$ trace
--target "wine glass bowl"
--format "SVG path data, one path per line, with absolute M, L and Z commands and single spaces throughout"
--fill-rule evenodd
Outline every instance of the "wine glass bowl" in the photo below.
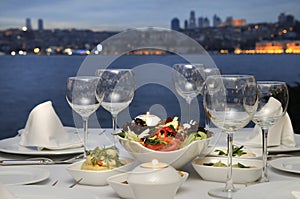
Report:
M 232 198 L 233 194 L 236 190 L 233 184 L 232 177 L 232 153 L 233 133 L 247 125 L 251 120 L 257 108 L 257 91 L 256 80 L 254 76 L 246 75 L 211 75 L 206 78 L 205 87 L 203 95 L 203 104 L 207 116 L 216 127 L 222 129 L 222 131 L 227 133 L 227 149 L 228 153 L 227 176 L 225 188 L 210 190 L 208 195 L 224 198 Z
M 101 104 L 103 108 L 111 113 L 112 117 L 112 123 L 114 132 L 116 128 L 116 122 L 118 113 L 128 107 L 132 101 L 134 96 L 135 88 L 135 83 L 134 74 L 132 70 L 128 69 L 100 69 L 96 71 L 96 75 L 100 77 L 101 81 L 101 86 L 104 91 L 102 104 Z
M 176 91 L 180 96 L 184 98 L 187 103 L 188 107 L 188 113 L 187 120 L 189 123 L 190 119 L 190 105 L 192 100 L 200 94 L 203 87 L 204 80 L 204 76 L 201 72 L 204 68 L 204 64 L 175 64 L 173 67 L 173 71 L 172 80 Z
M 277 122 L 284 116 L 287 110 L 289 98 L 288 88 L 285 82 L 273 81 L 257 81 L 258 93 L 258 107 L 256 112 L 252 120 L 256 124 L 261 128 L 262 132 L 262 144 L 263 170 L 262 177 L 260 182 L 269 182 L 268 176 L 267 167 L 267 144 L 268 132 L 269 128 L 273 126 Z
M 99 108 L 101 101 L 101 97 L 96 97 L 96 92 L 100 93 L 100 91 L 98 87 L 99 78 L 95 76 L 78 76 L 76 77 L 69 77 L 67 81 L 66 95 L 66 99 L 68 103 L 75 112 L 81 116 L 83 120 L 84 136 L 84 154 L 86 157 L 86 152 L 88 151 L 87 144 L 88 124 L 88 120 L 89 116 L 93 113 Z

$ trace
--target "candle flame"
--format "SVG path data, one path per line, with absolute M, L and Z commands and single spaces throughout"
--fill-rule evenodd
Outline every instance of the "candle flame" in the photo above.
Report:
M 153 159 L 152 162 L 153 165 L 156 166 L 160 163 L 159 162 L 157 159 Z

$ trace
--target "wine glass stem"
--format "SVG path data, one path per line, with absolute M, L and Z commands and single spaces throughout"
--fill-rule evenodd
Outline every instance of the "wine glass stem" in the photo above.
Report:
M 262 128 L 262 151 L 263 157 L 262 155 L 263 160 L 263 164 L 262 175 L 260 182 L 267 182 L 269 181 L 268 177 L 267 162 L 267 142 L 268 132 L 268 128 Z
M 86 157 L 88 149 L 87 147 L 88 137 L 88 118 L 86 117 L 81 118 L 83 119 L 83 124 L 84 134 L 84 138 L 83 143 L 84 141 L 83 145 L 84 143 L 84 157 Z
M 228 133 L 227 136 L 227 148 L 228 154 L 227 171 L 226 184 L 225 189 L 229 194 L 234 191 L 235 188 L 234 188 L 232 176 L 232 154 L 233 138 L 233 133 Z
M 191 116 L 190 118 L 191 112 L 191 101 L 193 100 L 189 99 L 188 99 L 186 100 L 187 104 L 187 123 L 190 123 Z
M 113 134 L 117 133 L 114 131 L 116 131 L 117 119 L 117 114 L 112 114 L 112 120 Z M 114 140 L 113 138 L 114 142 L 114 145 L 116 145 L 116 141 L 114 137 L 113 136 Z

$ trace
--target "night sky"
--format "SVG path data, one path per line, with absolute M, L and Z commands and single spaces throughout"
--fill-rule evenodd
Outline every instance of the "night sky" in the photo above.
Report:
M 266 22 L 276 22 L 280 13 L 295 15 L 296 20 L 300 20 L 300 0 L 249 0 L 245 1 L 241 0 L 149 0 L 55 0 L 1 0 L 0 5 L 0 29 L 15 28 L 20 28 L 25 25 L 25 18 L 31 18 L 33 28 L 37 29 L 37 20 L 40 18 L 44 20 L 44 29 L 61 28 L 70 28 L 100 30 L 125 30 L 129 28 L 147 27 L 149 26 L 169 28 L 171 19 L 175 17 L 179 18 L 182 26 L 184 20 L 189 18 L 190 11 L 194 10 L 197 17 L 208 17 L 212 23 L 212 18 L 215 13 L 224 21 L 229 16 L 239 19 L 246 19 L 247 23 Z

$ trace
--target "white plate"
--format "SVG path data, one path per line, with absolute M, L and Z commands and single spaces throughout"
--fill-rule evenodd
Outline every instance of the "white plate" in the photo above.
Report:
M 66 188 L 60 187 L 43 186 L 35 185 L 29 185 L 25 186 L 8 186 L 8 190 L 13 194 L 20 198 L 25 199 L 54 199 L 67 199 L 65 198 L 80 199 L 86 198 L 91 199 L 99 199 L 97 196 L 89 192 L 83 190 Z
M 10 153 L 14 154 L 31 155 L 65 155 L 70 154 L 83 153 L 83 147 L 76 148 L 72 148 L 57 150 L 37 150 L 33 147 L 24 147 L 19 145 L 20 138 L 21 137 L 17 135 L 17 136 L 11 138 L 0 140 L 0 152 Z M 104 131 L 100 129 L 89 129 L 89 140 L 91 140 L 94 142 L 98 142 L 100 141 L 102 143 L 91 143 L 94 145 L 101 146 L 105 145 L 107 146 L 112 144 L 112 141 L 111 141 L 107 139 L 103 139 L 103 137 L 100 138 L 101 134 L 98 133 Z M 72 127 L 65 127 L 65 128 L 69 134 L 70 133 L 78 134 L 77 129 Z M 79 136 L 82 137 L 81 133 L 79 133 Z
M 48 170 L 43 169 L 34 167 L 16 166 L 1 166 L 0 169 L 0 183 L 10 185 L 15 185 L 30 184 L 39 182 L 44 180 L 48 178 L 50 174 Z
M 295 136 L 296 146 L 294 147 L 289 147 L 282 145 L 274 147 L 270 147 L 268 148 L 268 152 L 276 153 L 283 152 L 287 152 L 300 151 L 300 136 L 299 134 L 295 134 Z
M 300 151 L 300 134 L 294 134 L 295 138 L 296 146 L 294 147 L 287 146 L 283 145 L 268 147 L 268 152 L 273 153 L 280 153 L 287 152 Z M 241 130 L 234 135 L 234 144 L 237 145 L 242 145 L 247 146 L 253 148 L 260 148 L 262 147 L 252 146 L 248 144 L 247 143 L 247 139 L 249 139 L 249 136 L 252 132 L 252 128 L 245 128 Z M 223 138 L 219 139 L 220 141 L 224 141 L 227 139 L 222 137 Z M 219 137 L 223 136 L 227 136 L 225 135 L 222 135 Z M 224 146 L 226 146 L 226 143 L 224 143 Z
M 287 157 L 285 158 L 280 158 L 270 161 L 269 164 L 274 168 L 283 171 L 295 173 L 300 174 L 300 157 Z
M 235 199 L 251 199 L 255 198 L 272 199 L 295 199 L 291 193 L 293 191 L 300 191 L 300 181 L 298 180 L 291 180 L 289 181 L 280 181 L 274 182 L 262 183 L 254 185 L 249 186 L 238 191 L 236 193 L 234 196 Z

